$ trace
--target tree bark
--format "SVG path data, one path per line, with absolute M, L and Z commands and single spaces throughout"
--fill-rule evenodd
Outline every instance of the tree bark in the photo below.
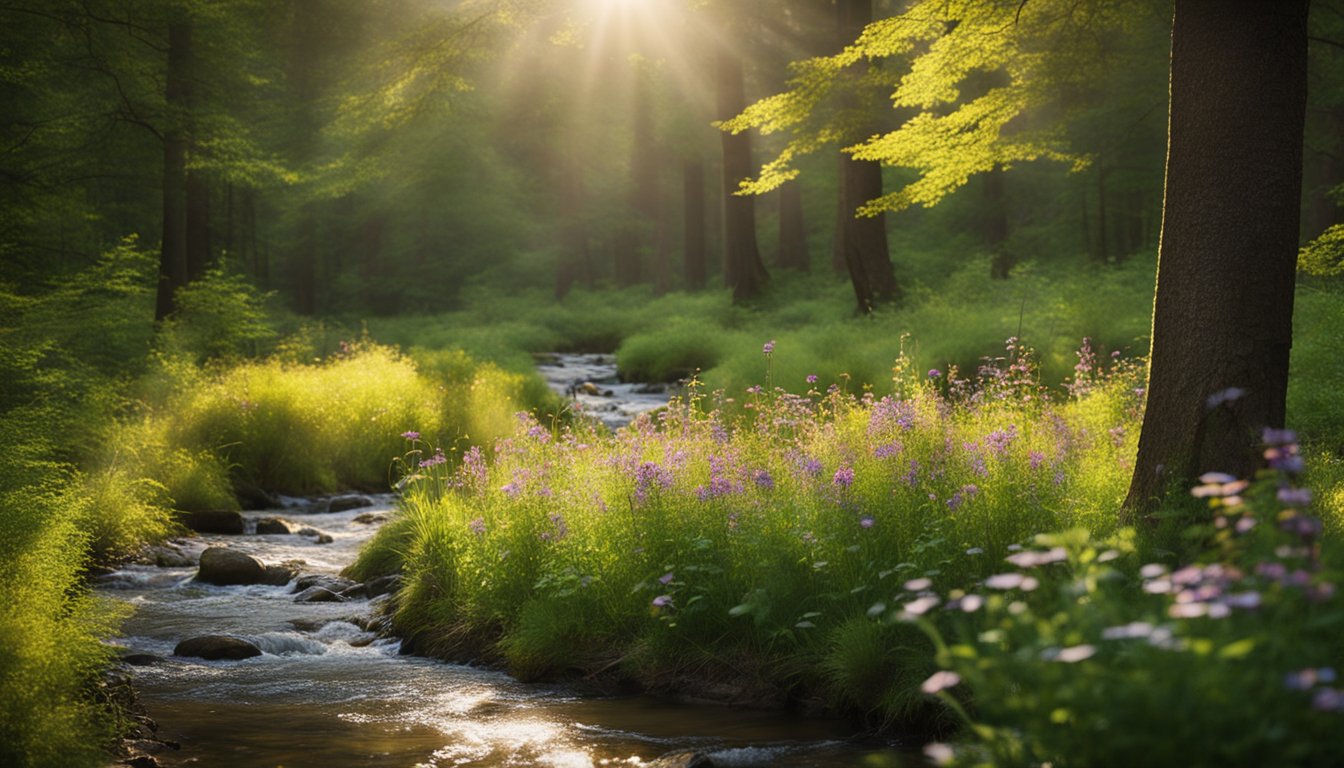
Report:
M 169 44 L 165 82 L 165 97 L 168 108 L 168 116 L 163 132 L 162 211 L 162 238 L 155 315 L 156 320 L 163 320 L 176 309 L 176 291 L 188 282 L 189 275 L 187 221 L 186 165 L 188 138 L 186 123 L 189 91 L 189 68 L 191 59 L 192 33 L 190 23 L 181 19 L 170 22 L 168 33 Z
M 794 180 L 785 183 L 779 190 L 779 253 L 778 262 L 780 267 L 805 272 L 809 271 L 810 263 L 805 225 L 801 182 Z
M 1176 0 L 1172 38 L 1169 131 L 1164 208 L 1145 413 L 1134 472 L 1125 507 L 1128 518 L 1153 511 L 1169 489 L 1212 469 L 1246 477 L 1257 467 L 1260 430 L 1284 425 L 1299 222 L 1307 61 L 1307 0 Z
M 856 160 L 846 154 L 841 161 L 839 236 L 839 245 L 854 288 L 858 312 L 868 314 L 879 304 L 897 301 L 902 295 L 890 260 L 884 213 L 873 216 L 858 216 L 857 211 L 864 204 L 881 196 L 883 190 L 881 164 L 874 162 Z M 838 0 L 839 26 L 843 42 L 847 43 L 857 38 L 872 19 L 872 0 Z M 865 118 L 848 138 L 852 143 L 875 133 L 870 118 Z M 855 112 L 856 98 L 850 97 L 847 107 Z
M 724 272 L 735 302 L 748 300 L 760 294 L 768 278 L 759 250 L 755 228 L 755 196 L 735 194 L 741 181 L 749 177 L 754 170 L 751 153 L 751 136 L 745 132 L 737 134 L 722 132 L 724 212 Z M 740 56 L 730 45 L 722 44 L 716 54 L 716 105 L 719 119 L 728 119 L 740 113 L 746 107 L 744 75 Z

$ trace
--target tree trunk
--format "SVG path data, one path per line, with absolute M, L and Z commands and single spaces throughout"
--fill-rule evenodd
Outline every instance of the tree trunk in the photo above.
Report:
M 683 266 L 687 291 L 703 290 L 706 286 L 708 272 L 706 246 L 706 207 L 704 181 L 704 164 L 700 157 L 685 161 L 683 168 Z
M 197 171 L 187 171 L 185 179 L 185 203 L 186 209 L 185 220 L 186 228 L 187 276 L 188 282 L 195 281 L 203 276 L 211 261 L 211 244 L 209 227 L 210 215 L 209 186 L 201 172 Z M 195 142 L 189 142 L 189 154 L 192 150 Z
M 1016 261 L 1013 255 L 1007 249 L 1009 227 L 1002 169 L 997 165 L 984 175 L 982 186 L 984 194 L 984 203 L 983 236 L 991 258 L 991 279 L 1007 279 Z
M 794 180 L 785 183 L 779 190 L 779 255 L 778 262 L 780 267 L 805 272 L 809 271 L 810 263 L 804 217 L 804 213 L 801 182 Z
M 732 288 L 733 301 L 738 302 L 751 299 L 760 294 L 768 277 L 760 255 L 755 228 L 755 200 L 753 196 L 735 194 L 741 181 L 749 177 L 755 169 L 751 158 L 751 136 L 745 132 L 736 135 L 722 131 L 724 214 L 724 262 L 726 283 Z M 726 120 L 739 114 L 746 107 L 744 76 L 741 60 L 737 52 L 726 44 L 720 46 L 716 56 L 716 102 L 718 118 Z
M 868 314 L 879 304 L 897 301 L 902 294 L 895 279 L 889 255 L 884 215 L 870 216 L 857 216 L 858 207 L 882 194 L 881 166 L 877 163 L 854 160 L 846 155 L 842 192 L 844 208 L 848 213 L 844 220 L 842 247 L 855 293 L 858 312 Z
M 175 20 L 169 24 L 165 96 L 169 112 L 163 134 L 162 211 L 162 239 L 155 316 L 156 320 L 163 320 L 176 309 L 176 290 L 186 284 L 189 276 L 187 221 L 186 165 L 188 137 L 186 124 L 192 39 L 190 22 Z
M 1172 37 L 1169 132 L 1164 209 L 1145 412 L 1135 468 L 1125 507 L 1129 518 L 1153 512 L 1166 491 L 1212 469 L 1248 477 L 1258 464 L 1257 449 L 1262 428 L 1284 425 L 1299 222 L 1307 61 L 1307 0 L 1266 1 L 1176 0 Z
M 895 279 L 889 253 L 884 214 L 858 217 L 857 210 L 864 204 L 881 196 L 883 190 L 881 164 L 869 161 L 859 161 L 846 154 L 841 161 L 840 247 L 855 291 L 858 311 L 867 315 L 877 304 L 893 302 L 900 298 L 901 291 Z M 846 44 L 857 38 L 872 19 L 872 0 L 840 0 L 838 7 L 841 38 Z M 847 139 L 850 144 L 875 133 L 870 119 L 865 118 Z M 852 96 L 847 107 L 854 111 L 858 99 Z

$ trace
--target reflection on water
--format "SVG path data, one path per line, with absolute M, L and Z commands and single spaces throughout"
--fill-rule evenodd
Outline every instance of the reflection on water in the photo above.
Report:
M 295 604 L 289 586 L 216 587 L 193 582 L 194 569 L 130 566 L 103 579 L 102 593 L 135 606 L 121 642 L 135 652 L 166 657 L 160 663 L 133 669 L 142 700 L 161 727 L 159 737 L 184 744 L 181 752 L 159 756 L 167 765 L 309 768 L 345 766 L 591 766 L 636 764 L 675 750 L 709 752 L 718 765 L 891 766 L 894 751 L 856 745 L 841 722 L 790 718 L 786 715 L 681 705 L 644 698 L 599 699 L 578 697 L 559 688 L 521 684 L 499 672 L 398 655 L 398 643 L 377 639 L 360 627 L 369 610 L 368 602 Z M 364 509 L 321 515 L 294 510 L 248 514 L 255 518 L 279 514 L 330 533 L 335 541 L 324 546 L 300 536 L 204 536 L 192 543 L 196 550 L 222 542 L 271 562 L 304 559 L 306 572 L 334 573 L 350 560 L 374 527 L 354 520 Z M 171 657 L 176 642 L 194 635 L 232 633 L 254 642 L 264 654 L 241 661 L 209 661 Z M 385 510 L 391 499 L 378 499 Z

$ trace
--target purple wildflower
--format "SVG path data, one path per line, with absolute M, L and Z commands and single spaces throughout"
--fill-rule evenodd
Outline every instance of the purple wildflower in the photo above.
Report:
M 835 486 L 846 489 L 850 487 L 854 480 L 854 471 L 852 467 L 845 465 L 837 469 L 833 476 L 832 482 Z
M 815 384 L 819 377 L 815 374 L 809 374 L 805 377 L 805 381 L 809 384 Z
M 764 469 L 759 469 L 753 475 L 753 479 L 758 488 L 765 490 L 772 490 L 774 487 L 774 482 L 772 477 L 768 471 Z
M 661 608 L 670 607 L 673 601 L 671 596 L 665 594 L 654 597 L 651 603 L 654 608 Z
M 864 516 L 860 518 L 859 524 L 863 528 L 871 528 L 875 523 L 874 517 L 868 516 Z
M 674 573 L 670 571 L 659 577 L 658 581 L 664 585 L 670 584 L 674 578 Z
M 775 346 L 775 341 L 772 339 L 764 344 L 762 348 L 762 353 L 768 356 L 772 354 L 774 350 Z
M 404 439 L 414 441 L 420 439 L 421 435 L 418 431 L 412 431 L 407 431 L 401 434 Z
M 468 523 L 468 527 L 473 533 L 479 537 L 484 535 L 486 532 L 486 524 L 482 517 L 477 517 Z
M 942 372 L 938 369 L 934 368 L 929 370 L 927 375 L 931 379 L 936 379 L 942 377 Z
M 1277 498 L 1280 503 L 1290 506 L 1308 506 L 1311 502 L 1312 497 L 1310 489 L 1304 488 L 1281 487 L 1277 493 Z

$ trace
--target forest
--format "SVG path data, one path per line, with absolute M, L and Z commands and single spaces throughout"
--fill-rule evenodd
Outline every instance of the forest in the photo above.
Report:
M 1339 0 L 0 0 L 0 764 L 7 766 L 313 766 L 1329 766 L 1344 744 L 1344 306 L 1344 3 Z

